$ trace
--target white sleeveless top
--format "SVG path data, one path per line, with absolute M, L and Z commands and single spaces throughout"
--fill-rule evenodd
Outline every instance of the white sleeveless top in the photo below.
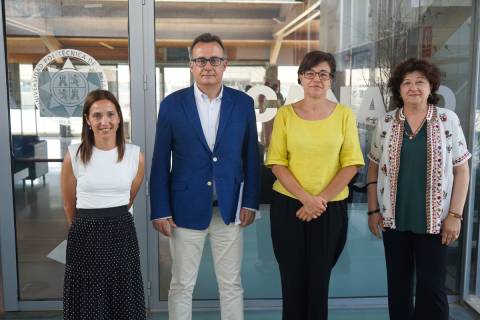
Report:
M 76 190 L 76 207 L 80 209 L 90 209 L 107 208 L 128 205 L 130 198 L 130 192 L 132 183 L 137 173 L 138 169 L 140 148 L 136 145 L 128 144 L 125 145 L 125 153 L 122 161 L 118 162 L 118 153 L 117 148 L 106 151 L 93 147 L 92 157 L 87 165 L 84 165 L 80 158 L 80 154 L 76 156 L 80 144 L 73 144 L 68 147 L 69 153 L 72 160 L 72 169 L 77 181 Z

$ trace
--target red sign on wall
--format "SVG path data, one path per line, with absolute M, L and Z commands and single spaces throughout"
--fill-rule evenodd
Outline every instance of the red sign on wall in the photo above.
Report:
M 430 58 L 432 55 L 432 26 L 427 26 L 423 28 L 422 43 L 422 58 Z

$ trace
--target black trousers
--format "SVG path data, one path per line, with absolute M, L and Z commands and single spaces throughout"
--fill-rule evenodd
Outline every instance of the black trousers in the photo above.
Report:
M 297 200 L 281 194 L 274 192 L 270 214 L 271 224 L 271 234 L 275 256 L 279 265 L 282 287 L 283 309 L 283 320 L 326 320 L 328 316 L 328 297 L 329 283 L 331 271 L 338 259 L 345 245 L 348 221 L 346 200 L 329 202 L 327 211 L 318 218 L 309 222 L 303 222 L 296 217 L 296 212 L 303 205 Z
M 447 258 L 447 246 L 441 244 L 441 235 L 425 234 L 421 235 L 406 231 L 399 231 L 392 229 L 387 229 L 383 234 L 387 271 L 389 312 L 391 320 L 423 320 L 427 319 L 448 320 L 449 316 L 449 308 L 445 286 Z M 414 306 L 414 274 L 416 278 L 415 301 Z

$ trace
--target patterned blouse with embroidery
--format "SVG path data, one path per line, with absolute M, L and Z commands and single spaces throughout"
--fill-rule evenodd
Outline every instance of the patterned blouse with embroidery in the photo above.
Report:
M 467 148 L 460 122 L 456 114 L 450 110 L 430 105 L 427 111 L 427 159 L 426 216 L 427 234 L 440 234 L 441 223 L 448 213 L 453 185 L 453 167 L 462 164 L 472 156 Z M 396 228 L 395 221 L 395 213 L 398 175 L 400 166 L 400 154 L 404 132 L 405 116 L 401 108 L 387 113 L 378 123 L 375 129 L 368 158 L 379 166 L 379 171 L 377 183 L 377 194 L 379 205 L 383 218 L 383 226 L 389 228 Z

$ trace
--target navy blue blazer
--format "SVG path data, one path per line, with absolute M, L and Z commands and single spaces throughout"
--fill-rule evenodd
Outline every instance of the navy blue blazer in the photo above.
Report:
M 227 224 L 235 221 L 236 212 L 241 183 L 244 183 L 243 195 L 241 205 L 246 208 L 259 209 L 260 163 L 256 122 L 253 99 L 243 92 L 224 86 L 220 110 L 219 124 L 213 153 L 208 146 L 202 128 L 195 101 L 193 86 L 171 93 L 160 104 L 150 178 L 151 219 L 172 216 L 177 226 L 193 229 L 202 230 L 209 226 L 212 215 L 212 206 L 213 184 L 215 185 L 218 202 L 223 221 Z

